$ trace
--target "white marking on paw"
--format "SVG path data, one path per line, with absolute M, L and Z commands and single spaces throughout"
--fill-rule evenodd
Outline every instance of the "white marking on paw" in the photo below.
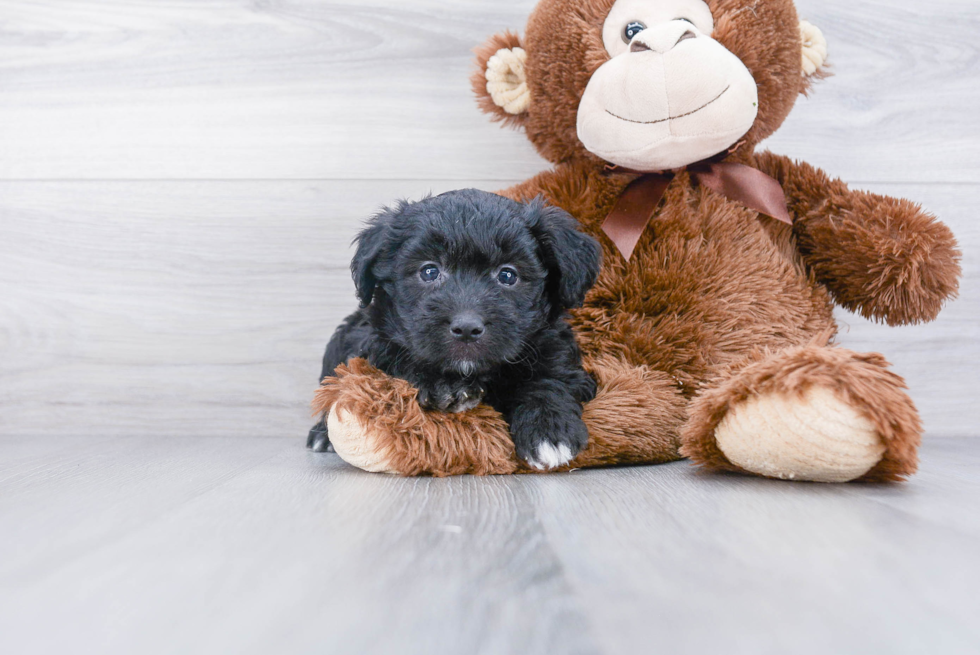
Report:
M 572 453 L 569 447 L 565 444 L 554 445 L 546 442 L 538 446 L 534 456 L 528 462 L 529 465 L 538 470 L 545 470 L 558 467 L 569 462 L 572 458 Z

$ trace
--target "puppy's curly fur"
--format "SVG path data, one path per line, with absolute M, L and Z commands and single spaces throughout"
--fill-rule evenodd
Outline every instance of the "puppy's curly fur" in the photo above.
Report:
M 351 268 L 362 308 L 347 318 L 328 342 L 320 380 L 333 376 L 335 368 L 355 357 L 365 358 L 384 373 L 407 380 L 418 389 L 418 401 L 425 408 L 454 412 L 469 410 L 484 401 L 500 412 L 508 423 L 518 455 L 536 469 L 552 468 L 570 461 L 586 444 L 589 434 L 582 420 L 582 404 L 594 398 L 597 384 L 583 369 L 580 353 L 564 311 L 581 305 L 600 268 L 600 247 L 595 240 L 579 231 L 575 219 L 540 200 L 521 204 L 491 193 L 471 189 L 451 192 L 414 203 L 403 202 L 379 214 L 357 238 L 357 249 Z M 323 419 L 311 430 L 307 446 L 324 451 L 329 443 Z

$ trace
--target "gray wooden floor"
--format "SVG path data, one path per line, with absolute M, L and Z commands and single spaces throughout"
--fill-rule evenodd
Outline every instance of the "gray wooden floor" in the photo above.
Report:
M 702 475 L 686 463 L 624 469 L 580 471 L 565 475 L 407 480 L 353 470 L 332 454 L 309 454 L 290 438 L 177 437 L 165 440 L 135 436 L 109 438 L 7 439 L 0 469 L 0 653 L 542 653 L 974 653 L 980 651 L 980 439 L 938 439 L 926 443 L 921 474 L 908 484 L 887 486 L 792 484 L 745 477 Z
M 980 652 L 980 401 L 980 111 L 980 4 L 975 0 L 797 0 L 801 15 L 825 30 L 835 75 L 802 100 L 768 147 L 822 167 L 853 186 L 918 200 L 952 226 L 964 248 L 962 295 L 933 324 L 892 330 L 839 311 L 844 345 L 883 352 L 907 380 L 927 426 L 922 473 L 906 485 L 831 487 L 699 474 L 685 464 L 540 477 L 411 481 L 365 474 L 302 447 L 324 340 L 355 303 L 347 266 L 357 225 L 383 202 L 461 187 L 501 188 L 546 168 L 520 133 L 501 130 L 477 111 L 469 90 L 470 50 L 496 30 L 521 28 L 535 0 L 213 0 L 0 0 L 0 653 L 297 652 L 403 653 Z

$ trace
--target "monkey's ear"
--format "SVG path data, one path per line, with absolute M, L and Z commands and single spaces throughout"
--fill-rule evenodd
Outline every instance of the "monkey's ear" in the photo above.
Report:
M 586 294 L 596 281 L 601 265 L 601 247 L 595 239 L 580 231 L 578 221 L 559 208 L 548 205 L 539 197 L 527 204 L 527 216 L 528 224 L 540 247 L 542 258 L 548 270 L 548 288 L 559 311 L 582 305 Z
M 492 36 L 484 45 L 476 49 L 476 62 L 478 68 L 471 78 L 471 83 L 481 109 L 491 115 L 492 119 L 516 127 L 523 125 L 530 106 L 530 94 L 527 83 L 526 65 L 527 53 L 521 46 L 520 38 L 510 31 Z
M 825 66 L 828 55 L 827 41 L 819 28 L 805 20 L 801 20 L 799 26 L 802 45 L 802 73 L 804 80 L 804 94 L 808 90 L 812 82 L 828 76 Z
M 392 222 L 397 215 L 407 207 L 407 203 L 402 202 L 395 208 L 386 208 L 371 219 L 366 228 L 359 233 L 355 239 L 356 251 L 350 266 L 356 289 L 356 293 L 362 307 L 369 305 L 373 297 L 375 288 L 384 274 L 383 270 L 387 252 L 392 249 L 393 235 Z

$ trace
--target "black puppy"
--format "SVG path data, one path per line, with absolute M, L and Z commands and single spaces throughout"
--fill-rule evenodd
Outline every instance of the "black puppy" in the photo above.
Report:
M 414 203 L 404 202 L 377 215 L 357 238 L 357 249 L 351 267 L 362 309 L 349 316 L 330 340 L 324 357 L 321 378 L 332 375 L 338 365 L 354 357 L 362 357 L 387 374 L 407 380 L 419 389 L 418 400 L 424 407 L 453 412 L 465 411 L 484 401 L 502 413 L 508 424 L 519 456 L 538 469 L 552 468 L 570 461 L 585 445 L 589 436 L 581 417 L 583 403 L 595 397 L 596 383 L 582 368 L 580 352 L 564 316 L 566 309 L 579 306 L 596 279 L 600 265 L 600 247 L 594 239 L 578 231 L 575 219 L 538 199 L 524 205 L 491 193 L 471 189 L 451 192 Z M 322 452 L 329 444 L 323 420 L 310 433 L 307 446 Z

